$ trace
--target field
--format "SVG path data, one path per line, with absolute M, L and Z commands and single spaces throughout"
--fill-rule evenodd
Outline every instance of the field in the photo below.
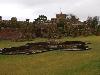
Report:
M 79 40 L 93 43 L 90 45 L 89 46 L 93 49 L 86 51 L 59 51 L 61 50 L 57 51 L 52 51 L 38 54 L 28 55 L 0 55 L 0 75 L 100 75 L 100 36 L 91 36 L 87 37 L 83 37 L 73 38 L 68 37 L 70 38 L 65 38 L 61 39 L 62 41 L 69 40 Z M 24 42 L 16 42 L 4 41 L 0 41 L 0 48 L 13 46 L 17 46 L 22 45 L 28 42 L 28 41 Z M 33 41 L 29 41 L 30 42 L 45 41 L 48 39 L 43 39 L 37 38 L 39 39 L 34 39 Z

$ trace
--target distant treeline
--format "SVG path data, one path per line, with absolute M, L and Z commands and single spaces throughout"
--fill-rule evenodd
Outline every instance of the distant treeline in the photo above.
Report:
M 0 38 L 1 40 L 4 39 L 16 40 L 23 39 L 29 39 L 27 40 L 39 37 L 44 38 L 53 38 L 68 37 L 68 36 L 72 37 L 83 36 L 96 35 L 100 35 L 100 26 L 99 17 L 97 16 L 92 17 L 88 17 L 86 21 L 81 22 L 75 15 L 71 14 L 67 15 L 68 14 L 64 14 L 61 12 L 60 14 L 56 14 L 56 18 L 51 18 L 51 20 L 48 20 L 46 16 L 42 15 L 38 15 L 40 16 L 32 22 L 29 21 L 29 19 L 26 19 L 26 21 L 17 21 L 17 18 L 16 17 L 12 17 L 11 20 L 2 20 L 2 16 L 0 16 Z

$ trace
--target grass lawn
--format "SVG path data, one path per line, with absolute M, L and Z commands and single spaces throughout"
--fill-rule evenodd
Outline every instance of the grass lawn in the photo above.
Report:
M 54 51 L 37 54 L 29 55 L 0 55 L 0 75 L 100 75 L 100 36 L 88 36 L 90 37 L 86 37 L 70 38 L 65 38 L 61 39 L 62 41 L 69 40 L 78 40 L 90 42 L 93 44 L 89 45 L 92 49 L 87 51 Z M 22 45 L 28 42 L 29 41 L 23 42 L 16 42 L 4 41 L 0 41 L 0 48 L 13 46 L 17 46 Z M 39 39 L 33 39 L 35 40 L 29 42 L 46 41 L 46 39 L 41 39 L 37 38 Z

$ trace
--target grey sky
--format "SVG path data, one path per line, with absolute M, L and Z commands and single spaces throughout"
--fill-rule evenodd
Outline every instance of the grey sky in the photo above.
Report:
M 38 17 L 39 14 L 43 14 L 47 16 L 48 16 L 49 20 L 51 17 L 55 17 L 56 12 L 57 13 L 60 13 L 60 7 L 62 12 L 67 14 L 71 13 L 77 15 L 81 20 L 85 19 L 89 16 L 100 16 L 100 0 L 0 0 L 0 15 L 3 16 L 3 19 L 9 19 L 13 16 L 18 17 L 19 20 L 25 20 L 26 18 L 30 18 L 32 20 Z

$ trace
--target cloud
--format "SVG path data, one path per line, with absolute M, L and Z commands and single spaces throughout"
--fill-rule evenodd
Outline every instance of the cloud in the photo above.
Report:
M 26 18 L 30 18 L 32 20 L 35 18 L 37 18 L 39 14 L 43 14 L 47 16 L 48 16 L 49 20 L 51 17 L 55 17 L 55 14 L 60 12 L 60 7 L 62 11 L 62 12 L 67 14 L 68 12 L 68 14 L 71 13 L 77 15 L 79 17 L 81 18 L 79 19 L 86 19 L 86 17 L 91 16 L 96 16 L 94 15 L 100 16 L 100 1 L 98 0 L 0 0 L 0 11 L 1 9 L 0 14 L 2 16 L 15 16 L 21 19 Z

